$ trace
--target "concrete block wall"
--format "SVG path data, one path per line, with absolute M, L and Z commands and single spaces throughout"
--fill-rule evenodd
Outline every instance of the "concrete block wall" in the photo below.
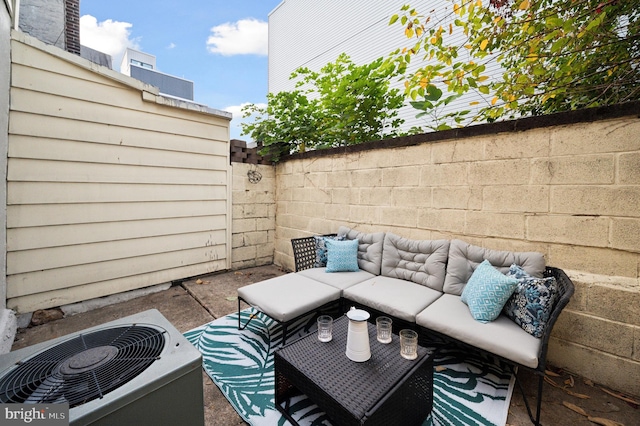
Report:
M 549 362 L 617 389 L 640 395 L 640 239 L 640 102 L 622 108 L 563 114 L 480 126 L 447 132 L 441 132 L 294 156 L 278 164 L 276 172 L 276 196 L 277 212 L 274 262 L 286 269 L 294 269 L 290 238 L 336 231 L 341 224 L 363 231 L 390 231 L 411 239 L 459 238 L 474 244 L 494 249 L 543 252 L 548 264 L 564 269 L 576 283 L 576 294 L 555 328 L 549 356 Z
M 232 236 L 231 268 L 235 270 L 249 267 L 265 265 L 273 263 L 275 235 L 275 216 L 276 212 L 275 195 L 275 170 L 273 166 L 239 163 L 233 162 L 232 167 Z M 260 182 L 252 183 L 247 175 L 251 172 L 258 172 L 261 176 Z

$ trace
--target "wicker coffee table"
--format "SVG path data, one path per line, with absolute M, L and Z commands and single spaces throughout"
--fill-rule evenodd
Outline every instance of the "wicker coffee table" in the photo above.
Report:
M 319 341 L 315 333 L 303 337 L 283 347 L 275 353 L 275 397 L 277 409 L 294 425 L 298 424 L 289 414 L 290 398 L 297 395 L 304 394 L 317 404 L 329 417 L 335 425 L 420 425 L 432 410 L 433 360 L 430 351 L 418 345 L 418 359 L 410 361 L 400 357 L 399 337 L 395 334 L 391 343 L 383 345 L 377 341 L 375 326 L 368 323 L 372 358 L 362 364 L 349 360 L 345 354 L 347 338 L 348 320 L 344 315 L 333 323 L 333 341 L 325 343 Z

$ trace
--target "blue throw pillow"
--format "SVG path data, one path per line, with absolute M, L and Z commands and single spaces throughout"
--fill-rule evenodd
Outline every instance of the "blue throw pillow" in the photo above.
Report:
M 488 260 L 484 260 L 475 270 L 464 288 L 461 297 L 462 301 L 468 305 L 472 316 L 477 321 L 486 323 L 495 320 L 500 314 L 505 304 L 513 292 L 518 282 L 515 278 L 506 276 L 492 266 Z
M 326 272 L 355 272 L 359 270 L 357 255 L 358 251 L 358 240 L 353 240 L 337 241 L 328 239 L 324 242 L 327 248 L 327 261 Z
M 515 264 L 511 266 L 507 275 L 517 279 L 518 283 L 513 294 L 506 303 L 504 307 L 504 313 L 516 323 L 524 330 L 535 337 L 540 338 L 543 334 L 550 316 L 551 310 L 558 296 L 557 280 L 553 277 L 543 278 L 537 278 L 530 275 L 521 267 Z
M 316 255 L 316 259 L 313 267 L 325 267 L 327 263 L 327 255 L 326 240 L 330 239 L 338 241 L 343 241 L 346 237 L 343 235 L 339 235 L 330 237 L 320 236 L 314 236 L 315 241 Z

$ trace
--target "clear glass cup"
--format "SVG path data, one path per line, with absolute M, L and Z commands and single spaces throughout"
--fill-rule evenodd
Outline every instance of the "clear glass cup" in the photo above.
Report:
M 321 315 L 317 318 L 318 338 L 321 342 L 328 342 L 332 340 L 332 330 L 333 318 L 328 315 Z
M 418 335 L 415 331 L 408 329 L 404 329 L 399 332 L 400 342 L 400 350 L 401 356 L 407 359 L 412 360 L 417 358 L 417 353 Z
M 377 335 L 377 339 L 380 343 L 387 344 L 392 341 L 392 319 L 388 317 L 384 316 L 376 317 Z

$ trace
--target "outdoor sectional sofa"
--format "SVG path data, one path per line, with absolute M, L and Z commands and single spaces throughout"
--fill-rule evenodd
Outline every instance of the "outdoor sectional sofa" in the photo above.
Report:
M 285 340 L 287 325 L 310 312 L 328 310 L 337 304 L 343 310 L 353 305 L 367 309 L 374 320 L 377 315 L 393 316 L 395 328 L 414 328 L 420 332 L 420 339 L 427 345 L 436 338 L 462 344 L 494 354 L 513 366 L 522 366 L 535 372 L 539 377 L 535 418 L 525 397 L 527 410 L 533 423 L 539 424 L 548 342 L 554 323 L 574 292 L 573 283 L 561 269 L 546 266 L 542 253 L 490 250 L 458 240 L 412 240 L 389 233 L 364 233 L 342 226 L 336 235 L 298 238 L 292 240 L 296 272 L 238 288 L 238 309 L 243 301 L 282 324 Z M 493 288 L 513 286 L 514 268 L 537 283 L 553 283 L 554 297 L 544 299 L 550 304 L 544 309 L 548 318 L 531 323 L 508 316 L 501 311 L 495 320 L 486 321 L 484 304 L 487 300 L 502 309 L 503 302 L 493 303 L 491 299 L 506 296 L 493 293 Z M 511 308 L 527 310 L 527 288 L 519 287 L 519 300 L 508 299 Z M 341 251 L 353 250 L 357 250 L 355 262 L 346 255 Z M 529 300 L 537 310 L 534 316 L 539 314 L 539 300 Z M 323 267 L 324 255 L 329 255 L 329 264 Z M 242 330 L 247 324 L 241 325 L 239 314 L 238 327 Z M 488 289 L 490 294 L 477 294 Z M 495 284 L 493 278 L 504 282 Z

